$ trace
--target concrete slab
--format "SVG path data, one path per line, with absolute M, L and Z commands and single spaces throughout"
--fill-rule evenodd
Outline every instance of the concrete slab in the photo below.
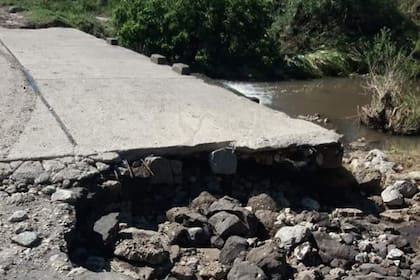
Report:
M 47 108 L 36 94 L 32 90 L 18 64 L 3 45 L 0 44 L 0 159 L 15 158 L 50 157 L 66 153 L 70 154 L 73 153 L 73 147 L 69 142 L 61 129 Z
M 57 115 L 56 119 L 75 141 L 75 154 L 89 154 L 106 151 L 157 150 L 175 147 L 189 149 L 207 149 L 228 144 L 244 150 L 279 149 L 291 146 L 328 144 L 337 142 L 340 135 L 303 120 L 292 119 L 283 113 L 275 111 L 236 95 L 223 88 L 208 84 L 197 78 L 190 76 L 182 76 L 171 70 L 170 66 L 157 65 L 151 62 L 149 58 L 121 47 L 109 45 L 104 41 L 73 29 L 54 28 L 41 30 L 12 30 L 0 29 L 0 38 L 35 80 L 43 97 Z M 36 157 L 43 153 L 29 148 L 25 151 L 25 142 L 23 138 L 19 147 L 21 155 Z M 54 154 L 68 153 L 70 148 L 67 144 L 52 150 Z M 41 136 L 46 144 L 51 134 L 46 133 Z M 38 122 L 42 127 L 42 119 Z

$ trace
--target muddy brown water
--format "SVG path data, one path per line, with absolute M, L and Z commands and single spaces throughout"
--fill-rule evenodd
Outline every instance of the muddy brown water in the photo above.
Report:
M 332 129 L 343 135 L 342 142 L 347 143 L 358 139 L 364 137 L 371 146 L 386 149 L 413 150 L 420 151 L 420 137 L 396 136 L 376 131 L 360 125 L 357 113 L 359 107 L 369 103 L 371 98 L 364 88 L 364 79 L 361 77 L 353 77 L 351 78 L 325 78 L 316 80 L 300 81 L 267 82 L 261 83 L 241 82 L 223 81 L 224 84 L 249 97 L 255 97 L 259 99 L 261 104 L 286 113 L 291 116 L 320 114 L 321 116 L 329 119 L 329 123 L 323 126 Z

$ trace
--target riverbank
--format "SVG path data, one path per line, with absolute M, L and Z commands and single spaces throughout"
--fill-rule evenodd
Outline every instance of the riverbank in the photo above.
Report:
M 390 277 L 394 279 L 412 279 L 420 275 L 420 248 L 418 236 L 420 211 L 419 174 L 402 169 L 400 164 L 390 161 L 381 150 L 362 151 L 350 152 L 342 159 L 345 169 L 315 170 L 293 161 L 269 162 L 267 153 L 262 161 L 238 160 L 238 170 L 231 176 L 213 174 L 208 167 L 208 157 L 166 158 L 154 156 L 126 161 L 116 153 L 74 158 L 70 157 L 39 161 L 1 163 L 0 195 L 2 199 L 0 221 L 4 226 L 0 230 L 0 240 L 4 245 L 0 252 L 0 274 L 7 278 L 29 275 L 45 279 L 163 279 L 167 276 L 177 279 L 225 279 L 232 280 L 259 275 L 259 279 L 291 278 L 358 279 Z M 167 170 L 171 166 L 179 166 L 175 169 Z

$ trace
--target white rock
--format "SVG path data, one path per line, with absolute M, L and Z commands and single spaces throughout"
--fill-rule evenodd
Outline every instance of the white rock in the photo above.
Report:
M 75 203 L 78 197 L 76 193 L 70 190 L 59 189 L 54 193 L 52 194 L 51 199 L 54 201 L 58 201 L 65 202 L 71 204 Z
M 387 259 L 392 260 L 401 260 L 404 255 L 404 252 L 401 250 L 396 248 L 394 249 L 393 249 L 388 252 Z
M 404 203 L 404 198 L 402 194 L 397 190 L 391 187 L 387 187 L 381 194 L 381 197 L 385 205 L 386 204 L 388 206 L 402 206 Z
M 279 246 L 284 248 L 288 248 L 288 249 L 294 246 L 302 243 L 308 239 L 311 235 L 312 234 L 310 230 L 306 225 L 299 224 L 295 226 L 287 226 L 283 227 L 276 233 L 275 238 L 276 239 Z
M 28 216 L 26 211 L 20 210 L 16 210 L 8 219 L 8 221 L 12 223 L 20 222 L 25 220 L 28 219 Z

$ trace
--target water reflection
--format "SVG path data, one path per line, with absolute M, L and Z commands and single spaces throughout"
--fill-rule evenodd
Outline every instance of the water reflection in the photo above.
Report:
M 282 111 L 292 116 L 319 114 L 329 119 L 330 123 L 325 125 L 326 127 L 337 130 L 339 133 L 344 135 L 343 141 L 348 142 L 353 141 L 361 137 L 365 137 L 368 142 L 380 148 L 389 149 L 396 148 L 406 150 L 420 150 L 420 137 L 403 137 L 386 134 L 369 129 L 359 124 L 357 113 L 359 107 L 367 104 L 370 100 L 370 96 L 366 92 L 363 85 L 365 81 L 360 77 L 354 77 L 352 78 L 326 78 L 317 80 L 303 81 L 292 81 L 261 83 L 237 82 L 224 81 L 223 83 L 249 97 L 256 97 L 260 99 L 261 103 L 274 109 Z

